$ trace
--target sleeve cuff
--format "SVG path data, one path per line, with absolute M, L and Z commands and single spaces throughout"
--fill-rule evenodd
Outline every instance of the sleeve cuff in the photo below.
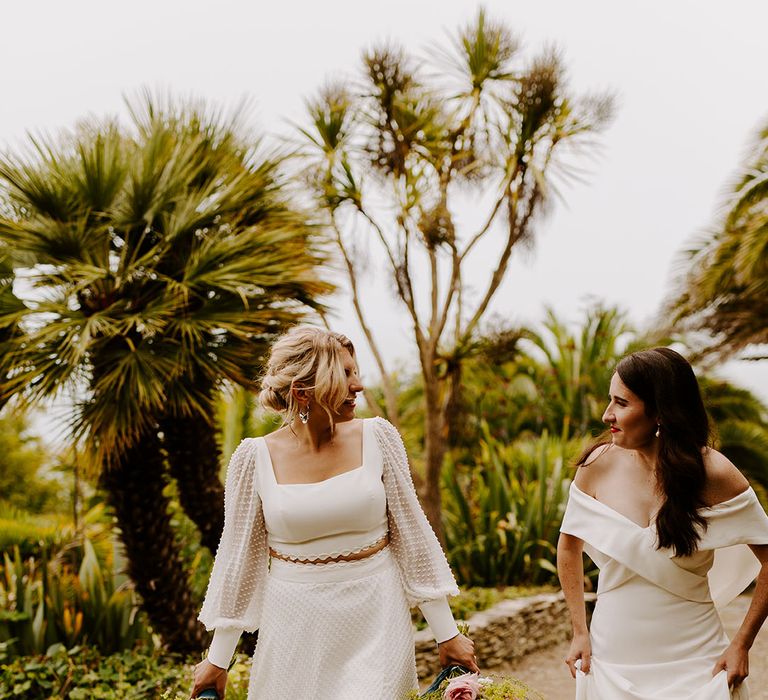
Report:
M 423 614 L 438 644 L 454 637 L 460 633 L 455 622 L 446 596 L 438 599 L 426 601 L 422 603 L 418 606 Z
M 214 665 L 224 669 L 228 668 L 233 656 L 243 630 L 236 628 L 216 628 L 214 634 L 207 656 L 208 661 Z

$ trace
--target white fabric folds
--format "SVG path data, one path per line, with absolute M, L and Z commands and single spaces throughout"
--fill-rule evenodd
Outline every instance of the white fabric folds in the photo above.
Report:
M 701 511 L 709 522 L 696 551 L 691 557 L 675 557 L 671 549 L 657 549 L 654 523 L 644 528 L 578 489 L 573 483 L 561 531 L 582 539 L 587 553 L 600 569 L 597 602 L 590 627 L 592 666 L 589 674 L 578 673 L 576 700 L 745 700 L 748 696 L 745 684 L 731 695 L 724 671 L 713 677 L 711 669 L 729 643 L 715 606 L 727 604 L 753 580 L 760 566 L 747 544 L 768 544 L 768 518 L 751 488 L 732 499 Z
M 398 565 L 408 601 L 412 606 L 427 601 L 458 594 L 459 590 L 441 547 L 418 501 L 413 483 L 405 449 L 400 435 L 391 423 L 381 418 L 373 418 L 372 422 L 383 460 L 383 481 L 385 489 L 389 522 L 390 545 Z
M 225 520 L 223 532 L 217 551 L 204 602 L 198 618 L 209 631 L 218 628 L 235 628 L 252 632 L 258 628 L 262 610 L 264 586 L 268 570 L 268 552 L 262 504 L 258 491 L 255 463 L 256 439 L 244 439 L 232 456 L 228 467 L 225 489 Z

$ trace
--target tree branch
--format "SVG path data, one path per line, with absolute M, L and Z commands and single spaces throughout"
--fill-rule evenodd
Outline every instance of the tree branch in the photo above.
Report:
M 500 191 L 500 195 L 483 227 L 470 240 L 464 250 L 459 256 L 460 264 L 481 238 L 487 233 L 496 217 L 502 205 L 507 198 L 509 188 L 519 170 L 516 162 L 513 167 L 509 168 L 509 172 L 504 179 Z
M 518 191 L 512 192 L 508 200 L 509 212 L 509 235 L 498 264 L 492 276 L 485 294 L 472 317 L 462 333 L 461 340 L 465 341 L 469 338 L 485 312 L 490 302 L 497 290 L 504 276 L 514 245 L 523 238 L 536 205 L 540 197 L 540 189 L 535 182 L 528 200 L 528 207 L 519 222 L 517 217 Z M 522 169 L 521 186 L 527 172 Z
M 402 267 L 398 263 L 381 227 L 361 206 L 357 206 L 358 210 L 371 225 L 377 233 L 386 251 L 392 270 L 399 296 L 404 303 L 413 321 L 417 344 L 421 350 L 424 344 L 424 337 L 414 300 L 410 276 L 407 272 L 407 234 L 404 252 L 404 262 Z M 402 268 L 405 272 L 405 277 L 401 277 L 400 272 Z M 407 284 L 403 285 L 405 280 Z
M 396 394 L 392 385 L 391 377 L 386 369 L 383 359 L 370 327 L 366 321 L 361 302 L 356 271 L 343 239 L 334 210 L 331 214 L 331 221 L 337 244 L 345 263 L 352 293 L 352 302 L 359 323 L 380 374 L 383 393 L 385 400 L 387 416 L 395 426 L 399 428 L 399 413 L 396 400 Z M 372 410 L 376 410 L 377 404 L 372 401 L 372 397 L 366 392 L 367 401 Z

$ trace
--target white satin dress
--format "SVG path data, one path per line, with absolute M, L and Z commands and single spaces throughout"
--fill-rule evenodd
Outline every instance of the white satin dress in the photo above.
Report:
M 751 487 L 731 500 L 701 510 L 709 522 L 694 556 L 676 557 L 671 549 L 657 549 L 655 525 L 643 527 L 572 485 L 561 532 L 580 538 L 588 555 L 600 569 L 596 604 L 590 627 L 592 658 L 590 673 L 577 673 L 575 700 L 746 700 L 749 694 L 745 683 L 732 692 L 728 687 L 726 670 L 712 676 L 712 668 L 729 643 L 716 608 L 725 606 L 754 579 L 761 565 L 746 544 L 768 544 L 768 518 Z

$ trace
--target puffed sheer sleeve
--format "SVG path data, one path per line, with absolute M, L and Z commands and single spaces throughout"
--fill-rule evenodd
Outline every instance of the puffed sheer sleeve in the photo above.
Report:
M 225 520 L 223 533 L 218 547 L 203 606 L 198 618 L 209 631 L 219 628 L 235 628 L 251 632 L 259 627 L 265 585 L 268 568 L 268 555 L 265 526 L 261 501 L 258 491 L 257 449 L 255 439 L 244 439 L 233 454 L 228 467 L 225 490 Z
M 459 591 L 441 546 L 424 513 L 418 500 L 412 480 L 406 452 L 400 435 L 394 426 L 382 418 L 375 418 L 375 432 L 383 462 L 383 480 L 387 501 L 389 524 L 390 546 L 399 568 L 407 599 L 412 606 L 451 595 L 456 595 Z

